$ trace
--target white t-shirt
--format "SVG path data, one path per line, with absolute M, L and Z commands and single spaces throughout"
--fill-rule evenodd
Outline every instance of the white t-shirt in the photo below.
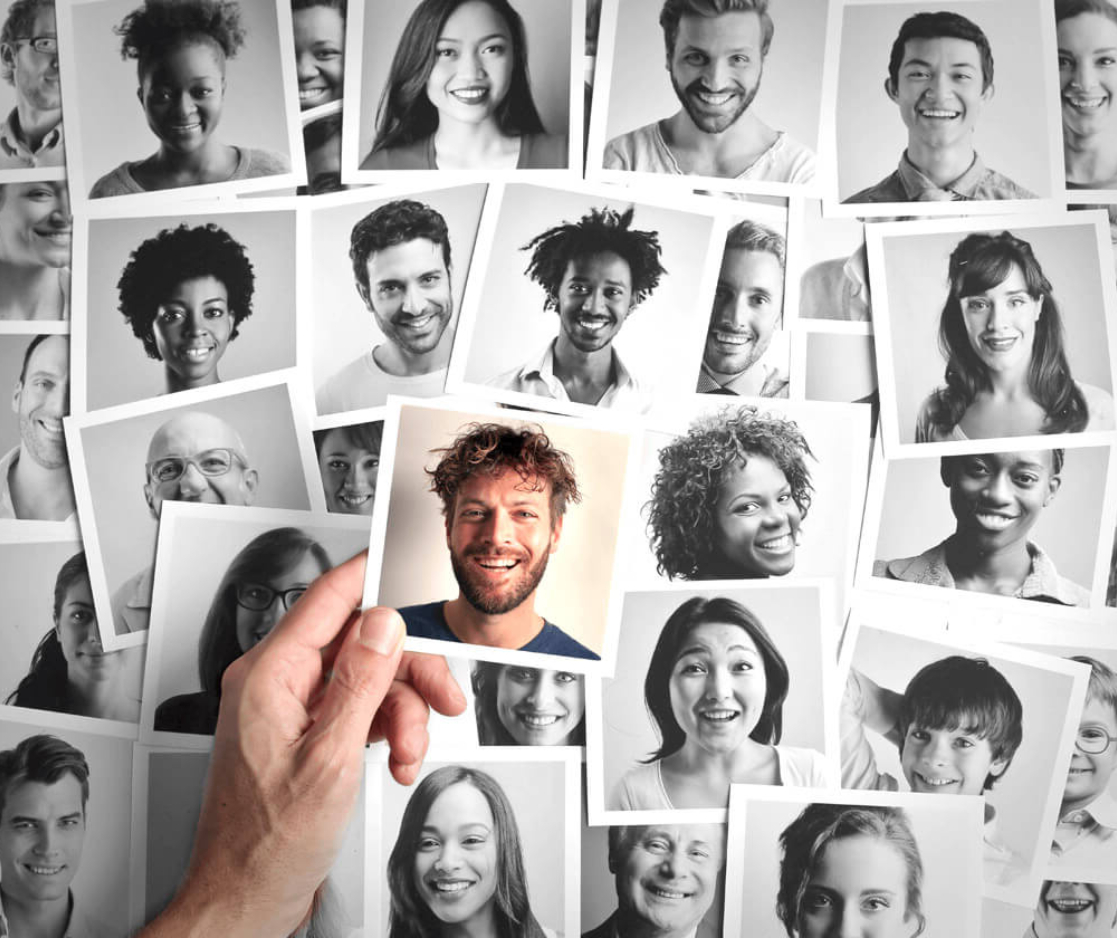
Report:
M 388 393 L 416 397 L 434 397 L 443 393 L 447 372 L 446 368 L 414 376 L 393 376 L 382 370 L 376 363 L 371 349 L 337 372 L 317 390 L 316 399 L 318 414 L 323 415 L 378 406 L 385 404 Z

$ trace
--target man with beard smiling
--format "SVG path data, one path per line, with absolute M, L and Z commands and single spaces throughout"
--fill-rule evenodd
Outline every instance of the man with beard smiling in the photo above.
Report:
M 389 393 L 428 398 L 443 393 L 454 331 L 448 328 L 453 315 L 453 299 L 451 289 L 451 252 L 447 225 L 442 215 L 430 206 L 404 198 L 384 204 L 357 223 L 351 231 L 350 253 L 357 290 L 386 340 L 365 353 L 328 379 L 316 393 L 319 415 L 383 405 Z
M 603 168 L 643 172 L 696 175 L 754 181 L 805 183 L 814 180 L 816 155 L 783 132 L 769 127 L 749 109 L 760 87 L 764 63 L 775 31 L 766 0 L 665 0 L 659 18 L 666 44 L 666 67 L 682 109 L 671 116 L 611 140 L 605 148 Z
M 74 514 L 74 498 L 61 419 L 68 413 L 69 340 L 67 336 L 38 335 L 28 345 L 19 377 L 13 390 L 12 409 L 19 418 L 20 444 L 0 459 L 0 518 L 62 521 L 72 519 Z
M 848 203 L 1027 199 L 1037 197 L 1002 174 L 985 167 L 973 146 L 974 130 L 983 105 L 993 97 L 993 57 L 987 37 L 978 25 L 955 12 L 919 12 L 905 20 L 891 50 L 889 73 L 884 85 L 887 96 L 897 105 L 908 132 L 908 142 L 897 170 L 878 183 L 844 200 Z
M 1117 926 L 1117 885 L 1054 881 L 1045 881 L 1042 887 L 1033 922 L 1025 932 L 1023 938 L 1110 938 Z
M 711 938 L 721 934 L 720 923 L 708 921 L 705 917 L 717 895 L 717 879 L 725 861 L 724 830 L 717 824 L 689 824 L 685 825 L 618 826 L 609 827 L 609 868 L 615 877 L 618 908 L 604 923 L 584 934 L 583 938 Z
M 546 291 L 544 309 L 559 313 L 560 334 L 526 364 L 490 380 L 489 386 L 564 401 L 642 412 L 650 407 L 649 395 L 623 363 L 612 344 L 631 312 L 654 291 L 665 271 L 659 259 L 658 232 L 631 229 L 634 207 L 622 212 L 607 208 L 593 209 L 576 223 L 563 223 L 536 236 L 524 249 L 533 251 L 526 273 Z
M 459 593 L 456 599 L 400 608 L 409 636 L 595 660 L 600 657 L 534 611 L 534 600 L 551 554 L 558 549 L 567 503 L 581 500 L 570 455 L 554 447 L 542 430 L 491 423 L 470 425 L 449 446 L 436 451 L 443 455 L 434 470 L 427 470 L 433 491 L 442 499 L 447 545 Z
M 54 0 L 15 0 L 0 31 L 0 76 L 15 88 L 16 106 L 0 127 L 0 169 L 26 168 L 64 165 L 64 153 Z

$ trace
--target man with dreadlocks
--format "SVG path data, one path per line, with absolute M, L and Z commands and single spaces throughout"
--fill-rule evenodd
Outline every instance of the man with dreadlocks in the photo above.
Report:
M 492 379 L 488 385 L 563 401 L 644 412 L 651 405 L 650 397 L 621 361 L 612 343 L 631 312 L 654 291 L 664 270 L 659 259 L 661 251 L 657 232 L 631 229 L 634 207 L 622 212 L 607 208 L 593 209 L 576 223 L 565 222 L 536 236 L 522 249 L 532 251 L 526 273 L 546 291 L 544 309 L 558 312 L 560 328 L 558 336 L 525 365 Z

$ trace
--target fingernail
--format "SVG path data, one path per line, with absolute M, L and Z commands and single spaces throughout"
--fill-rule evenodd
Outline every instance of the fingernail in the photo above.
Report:
M 402 618 L 394 611 L 382 609 L 374 609 L 365 613 L 361 622 L 359 637 L 360 643 L 371 650 L 386 657 L 393 655 L 404 639 L 404 624 Z

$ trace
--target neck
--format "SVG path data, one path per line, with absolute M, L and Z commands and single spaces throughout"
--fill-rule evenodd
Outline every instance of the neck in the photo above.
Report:
M 503 148 L 508 138 L 498 127 L 495 118 L 490 117 L 479 123 L 466 123 L 454 120 L 441 120 L 433 135 L 434 146 L 436 154 L 452 155 L 454 164 L 484 165 L 485 156 Z
M 683 108 L 661 123 L 661 129 L 670 144 L 713 157 L 751 152 L 759 148 L 770 128 L 747 110 L 731 125 L 719 133 L 708 133 L 699 129 Z
M 1024 537 L 1000 547 L 986 548 L 973 544 L 969 538 L 963 538 L 956 533 L 946 541 L 946 557 L 947 565 L 956 581 L 967 580 L 987 581 L 990 586 L 1008 584 L 1018 589 L 1031 572 L 1032 562 Z M 981 591 L 994 592 L 999 590 L 990 589 Z
M 69 685 L 71 701 L 78 715 L 106 718 L 111 716 L 118 693 L 118 682 L 116 674 L 107 679 L 99 680 L 70 678 Z
M 71 907 L 71 896 L 68 891 L 65 896 L 55 899 L 24 901 L 12 896 L 0 886 L 0 898 L 2 902 L 4 914 L 8 921 L 10 934 L 26 938 L 63 938 L 70 915 Z
M 0 320 L 17 319 L 62 319 L 64 311 L 64 298 L 58 269 L 46 266 L 15 265 L 0 261 Z
M 534 610 L 535 592 L 532 592 L 520 605 L 506 613 L 491 615 L 478 610 L 461 594 L 456 599 L 445 603 L 443 611 L 448 626 L 457 638 L 466 643 L 509 649 L 519 649 L 530 641 L 542 631 L 543 619 Z
M 751 773 L 767 758 L 769 747 L 748 737 L 732 750 L 720 753 L 710 753 L 688 737 L 681 749 L 667 758 L 675 761 L 676 767 L 691 777 L 700 778 L 712 783 L 723 783 L 727 786 L 733 782 L 747 782 Z
M 428 352 L 412 352 L 391 341 L 387 341 L 374 347 L 372 355 L 376 364 L 388 374 L 397 377 L 403 377 L 423 375 L 445 368 L 449 361 L 453 330 L 448 326 L 434 349 Z
M 1028 381 L 1030 361 L 1023 361 L 1016 367 L 986 372 L 992 395 L 995 399 L 1006 402 L 1018 399 L 1031 399 L 1031 392 Z
M 1060 805 L 1059 814 L 1060 819 L 1075 811 L 1081 810 L 1088 807 L 1098 799 L 1099 795 L 1095 794 L 1093 795 L 1070 799 L 1064 798 Z
M 195 150 L 185 153 L 169 149 L 164 144 L 150 160 L 158 171 L 169 174 L 189 175 L 203 177 L 218 172 L 229 157 L 230 148 L 223 144 L 215 137 L 211 135 L 202 146 Z
M 973 164 L 977 154 L 968 138 L 964 143 L 941 148 L 928 146 L 919 141 L 910 139 L 906 152 L 908 160 L 937 186 L 944 187 L 961 177 Z
M 494 938 L 498 935 L 493 908 L 494 903 L 490 902 L 467 920 L 457 923 L 444 923 L 440 930 L 440 938 Z
M 692 922 L 679 929 L 661 928 L 630 910 L 618 907 L 614 920 L 614 925 L 618 938 L 681 938 L 693 931 L 697 923 Z
M 1117 133 L 1099 134 L 1079 134 L 1064 124 L 1063 131 L 1065 168 L 1067 181 L 1084 184 L 1107 182 L 1117 174 Z
M 613 352 L 611 342 L 603 348 L 587 352 L 578 348 L 570 341 L 565 332 L 560 333 L 555 343 L 554 360 L 554 374 L 565 384 L 567 380 L 574 380 L 580 383 L 608 385 L 614 379 Z
M 17 517 L 44 520 L 64 520 L 74 513 L 75 506 L 71 480 L 67 464 L 56 468 L 49 468 L 38 465 L 22 445 L 16 463 L 9 471 L 9 489 Z
M 21 100 L 17 102 L 16 110 L 19 127 L 18 131 L 23 143 L 32 151 L 36 150 L 41 144 L 45 136 L 61 122 L 61 108 L 56 108 L 43 110 L 35 107 L 29 103 Z
M 168 393 L 215 385 L 221 382 L 216 367 L 198 380 L 189 380 L 169 368 L 165 369 L 165 382 Z

